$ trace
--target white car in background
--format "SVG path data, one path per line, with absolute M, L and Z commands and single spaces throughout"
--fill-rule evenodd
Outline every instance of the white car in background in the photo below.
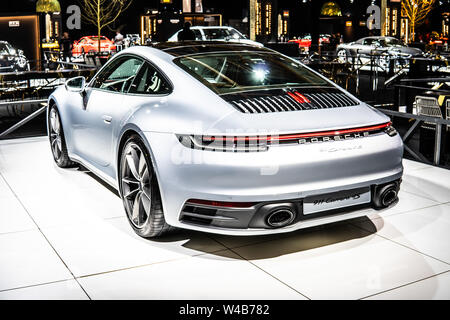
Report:
M 398 71 L 408 65 L 408 60 L 415 57 L 419 57 L 423 55 L 422 50 L 408 46 L 400 40 L 393 37 L 377 36 L 370 37 L 366 37 L 350 43 L 344 44 L 340 44 L 337 48 L 336 52 L 338 60 L 343 63 L 353 63 L 360 64 L 362 70 L 371 70 L 371 61 L 373 61 L 374 67 L 378 66 L 380 72 L 388 71 L 391 59 L 393 59 L 395 63 L 395 71 Z
M 234 28 L 226 26 L 194 26 L 190 28 L 194 33 L 196 37 L 196 40 L 207 41 L 223 41 L 237 43 L 247 44 L 261 47 L 265 46 L 262 43 L 251 40 Z M 178 41 L 178 33 L 183 30 L 179 30 L 167 40 L 171 42 Z

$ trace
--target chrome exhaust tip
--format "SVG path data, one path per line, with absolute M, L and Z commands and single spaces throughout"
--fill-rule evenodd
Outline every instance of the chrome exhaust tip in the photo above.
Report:
M 293 222 L 295 218 L 295 214 L 291 209 L 285 208 L 279 208 L 281 209 L 276 209 L 272 211 L 267 215 L 266 220 L 267 225 L 268 225 L 273 228 L 280 228 L 288 225 Z
M 390 205 L 396 201 L 397 197 L 397 191 L 393 188 L 390 189 L 385 191 L 381 196 L 381 201 L 382 205 L 386 207 Z
M 392 183 L 390 183 L 383 186 L 377 186 L 374 193 L 373 199 L 373 203 L 375 207 L 380 209 L 385 208 L 391 205 L 397 201 L 398 199 L 399 184 L 396 182 Z

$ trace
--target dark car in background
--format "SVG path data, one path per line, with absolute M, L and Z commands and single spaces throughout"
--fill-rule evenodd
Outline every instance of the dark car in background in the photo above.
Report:
M 0 41 L 0 72 L 23 71 L 29 69 L 29 64 L 27 59 L 22 50 L 16 49 L 10 44 L 6 41 Z

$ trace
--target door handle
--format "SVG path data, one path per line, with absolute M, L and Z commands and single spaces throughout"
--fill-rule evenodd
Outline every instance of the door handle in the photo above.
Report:
M 112 117 L 107 115 L 103 115 L 102 118 L 105 123 L 110 124 L 112 120 Z

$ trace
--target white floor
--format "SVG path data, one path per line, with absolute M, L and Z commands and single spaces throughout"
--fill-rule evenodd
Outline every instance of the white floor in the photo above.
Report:
M 0 141 L 0 299 L 365 299 L 450 299 L 450 171 L 405 160 L 405 173 L 399 203 L 393 208 L 378 212 L 368 210 L 365 218 L 284 235 L 255 237 L 231 237 L 183 231 L 158 241 L 145 240 L 135 235 L 126 220 L 121 202 L 118 196 L 88 174 L 77 170 L 61 170 L 53 164 L 46 137 Z

